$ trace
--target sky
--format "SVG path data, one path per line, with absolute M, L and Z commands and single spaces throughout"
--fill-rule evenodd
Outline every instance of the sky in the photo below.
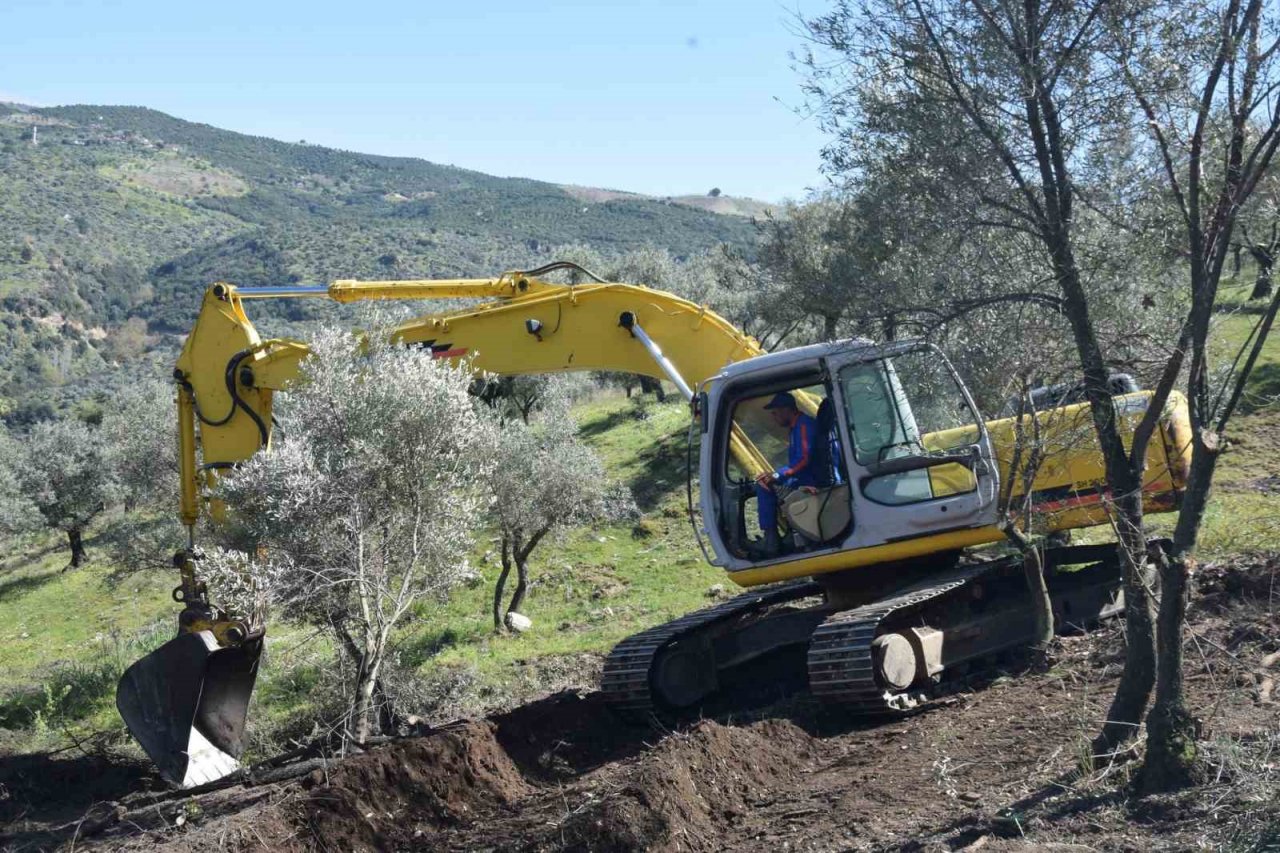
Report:
M 826 140 L 813 119 L 803 117 L 802 77 L 788 55 L 802 47 L 797 15 L 822 13 L 829 0 L 699 0 L 695 2 L 566 2 L 354 0 L 184 2 L 180 0 L 5 0 L 0 45 L 0 99 L 47 105 L 78 103 L 139 105 L 235 131 L 377 154 L 413 156 L 490 173 L 664 195 L 699 193 L 718 187 L 726 194 L 778 201 L 822 185 L 820 150 Z

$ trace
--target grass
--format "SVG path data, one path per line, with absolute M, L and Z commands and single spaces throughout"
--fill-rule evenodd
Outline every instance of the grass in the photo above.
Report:
M 45 668 L 61 660 L 85 659 L 96 649 L 116 637 L 130 637 L 173 610 L 169 594 L 174 579 L 146 572 L 114 581 L 110 566 L 95 562 L 76 570 L 63 571 L 68 559 L 60 537 L 38 539 L 32 552 L 5 560 L 0 571 L 0 690 L 31 686 Z
M 27 748 L 59 740 L 68 733 L 123 729 L 112 702 L 115 685 L 128 663 L 160 644 L 172 631 L 172 605 L 168 596 L 173 580 L 156 574 L 135 575 L 116 581 L 109 566 L 97 562 L 64 573 L 67 557 L 61 537 L 40 537 L 28 543 L 28 550 L 3 561 L 0 577 L 0 730 L 18 730 Z
M 1211 559 L 1245 551 L 1268 550 L 1280 546 L 1275 530 L 1280 518 L 1279 490 L 1267 491 L 1261 488 L 1263 479 L 1280 474 L 1280 335 L 1273 333 L 1267 340 L 1245 392 L 1243 404 L 1227 428 L 1227 445 L 1218 464 L 1213 492 L 1200 533 L 1198 551 L 1202 559 Z M 1259 316 L 1238 311 L 1252 285 L 1252 276 L 1241 274 L 1242 285 L 1228 285 L 1224 304 L 1228 310 L 1215 319 L 1211 342 L 1211 357 L 1220 362 L 1230 363 L 1257 323 Z M 1157 532 L 1171 531 L 1174 515 L 1157 519 L 1153 525 Z

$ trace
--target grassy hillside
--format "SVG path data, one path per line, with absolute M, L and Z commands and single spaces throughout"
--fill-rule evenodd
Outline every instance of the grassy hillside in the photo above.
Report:
M 585 201 L 550 183 L 493 176 L 416 159 L 373 156 L 237 134 L 137 107 L 72 106 L 36 109 L 0 104 L 0 393 L 12 406 L 38 389 L 83 379 L 189 328 L 202 287 L 219 278 L 247 286 L 353 277 L 475 276 L 546 261 L 553 246 L 584 242 L 606 251 L 657 245 L 684 256 L 725 242 L 746 245 L 752 232 L 747 220 L 638 196 Z M 295 320 L 314 317 L 320 305 L 267 308 Z
M 0 113 L 0 395 L 13 405 L 62 394 L 68 404 L 110 370 L 166 372 L 161 347 L 189 324 L 199 289 L 216 277 L 251 285 L 356 276 L 481 274 L 542 259 L 550 244 L 578 240 L 625 247 L 650 240 L 683 252 L 746 236 L 746 222 L 639 198 L 579 199 L 549 184 L 487 176 L 414 160 L 370 157 L 237 135 L 134 108 L 72 108 Z M 593 684 L 601 656 L 616 640 L 733 592 L 722 574 L 701 562 L 684 514 L 685 409 L 674 402 L 639 420 L 625 398 L 605 395 L 577 407 L 581 430 L 613 475 L 630 486 L 644 515 L 639 523 L 578 531 L 537 551 L 526 611 L 535 627 L 523 636 L 494 635 L 488 609 L 497 566 L 485 536 L 472 554 L 481 579 L 444 604 L 424 606 L 398 640 L 398 662 L 428 684 L 412 708 L 447 715 L 506 705 L 558 686 Z M 126 664 L 173 632 L 172 572 L 121 575 L 88 537 L 92 565 L 68 573 L 61 537 L 36 537 L 9 543 L 0 558 L 0 751 L 59 748 L 91 734 L 131 750 L 112 702 L 115 681 Z M 1275 533 L 1280 414 L 1275 405 L 1280 338 L 1272 338 L 1231 436 L 1202 536 L 1202 558 L 1278 547 Z M 329 652 L 309 631 L 274 622 L 253 716 L 258 736 L 305 733 Z M 1215 326 L 1217 358 L 1229 360 L 1257 317 L 1239 294 L 1250 285 L 1242 278 Z M 302 306 L 278 319 L 307 319 Z M 39 146 L 30 143 L 32 124 L 39 127 Z

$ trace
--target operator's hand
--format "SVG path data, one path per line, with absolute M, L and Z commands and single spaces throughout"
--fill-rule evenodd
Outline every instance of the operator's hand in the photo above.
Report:
M 775 472 L 768 471 L 760 474 L 756 479 L 757 484 L 765 488 L 770 488 L 776 480 Z

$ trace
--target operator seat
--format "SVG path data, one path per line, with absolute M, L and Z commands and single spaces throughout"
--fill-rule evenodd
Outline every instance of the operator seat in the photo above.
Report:
M 815 415 L 818 439 L 811 451 L 811 462 L 814 466 L 817 484 L 814 490 L 798 489 L 787 495 L 782 502 L 781 510 L 790 528 L 810 547 L 828 543 L 844 534 L 852 522 L 852 513 L 848 478 L 836 426 L 834 406 L 831 397 L 825 397 L 820 404 Z

